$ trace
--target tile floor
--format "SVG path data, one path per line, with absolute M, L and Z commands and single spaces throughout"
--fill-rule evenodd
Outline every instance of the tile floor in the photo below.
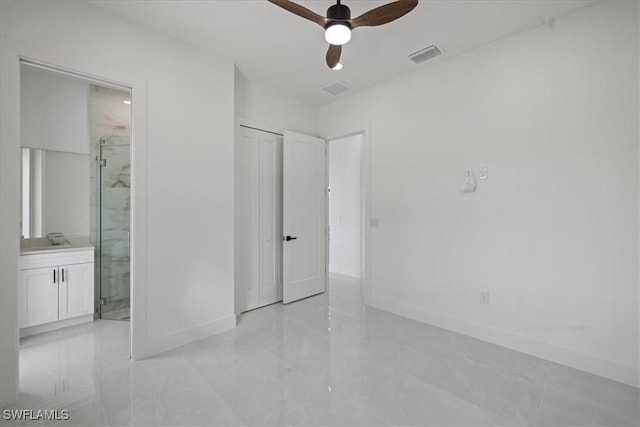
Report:
M 102 319 L 115 320 L 130 320 L 130 298 L 124 298 L 122 299 L 110 299 L 107 304 L 102 306 Z
M 70 419 L 58 425 L 467 425 L 559 425 L 639 426 L 639 390 L 634 388 L 378 310 L 363 307 L 357 280 L 333 275 L 330 292 L 286 306 L 277 304 L 242 315 L 236 329 L 134 364 L 128 358 L 128 322 L 101 321 L 23 340 L 21 354 L 22 391 L 19 402 L 10 409 L 69 409 Z

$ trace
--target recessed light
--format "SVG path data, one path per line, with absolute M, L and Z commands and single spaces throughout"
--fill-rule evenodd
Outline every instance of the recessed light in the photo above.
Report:
M 131 101 L 129 100 L 124 100 L 123 103 L 129 105 L 131 104 Z
M 332 69 L 337 71 L 342 69 L 343 67 L 344 66 L 340 63 L 337 63 Z

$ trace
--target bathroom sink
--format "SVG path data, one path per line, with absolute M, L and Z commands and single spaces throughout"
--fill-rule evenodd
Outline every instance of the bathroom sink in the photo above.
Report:
M 20 244 L 20 248 L 21 252 L 25 252 L 43 250 L 49 250 L 56 249 L 69 248 L 72 246 L 67 243 L 63 244 L 55 245 L 50 241 L 46 238 L 32 238 L 28 239 L 21 239 Z

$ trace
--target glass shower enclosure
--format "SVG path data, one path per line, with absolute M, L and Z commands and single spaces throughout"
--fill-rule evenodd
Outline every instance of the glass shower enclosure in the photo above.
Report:
M 99 175 L 98 183 L 99 187 L 98 232 L 99 245 L 97 251 L 99 290 L 100 294 L 99 309 L 100 318 L 115 320 L 128 320 L 130 316 L 130 162 L 130 144 L 129 137 L 113 136 L 100 138 L 98 163 Z

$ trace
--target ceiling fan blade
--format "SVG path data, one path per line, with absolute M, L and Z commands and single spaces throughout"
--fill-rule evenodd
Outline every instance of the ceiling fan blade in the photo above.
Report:
M 352 28 L 363 26 L 379 26 L 393 21 L 405 15 L 415 8 L 418 4 L 418 0 L 400 0 L 371 10 L 352 20 Z
M 339 63 L 342 49 L 342 45 L 330 45 L 326 55 L 326 62 L 328 66 L 332 69 Z
M 291 1 L 287 0 L 267 0 L 270 2 L 288 11 L 301 17 L 316 23 L 324 28 L 326 22 L 326 18 L 306 8 Z

